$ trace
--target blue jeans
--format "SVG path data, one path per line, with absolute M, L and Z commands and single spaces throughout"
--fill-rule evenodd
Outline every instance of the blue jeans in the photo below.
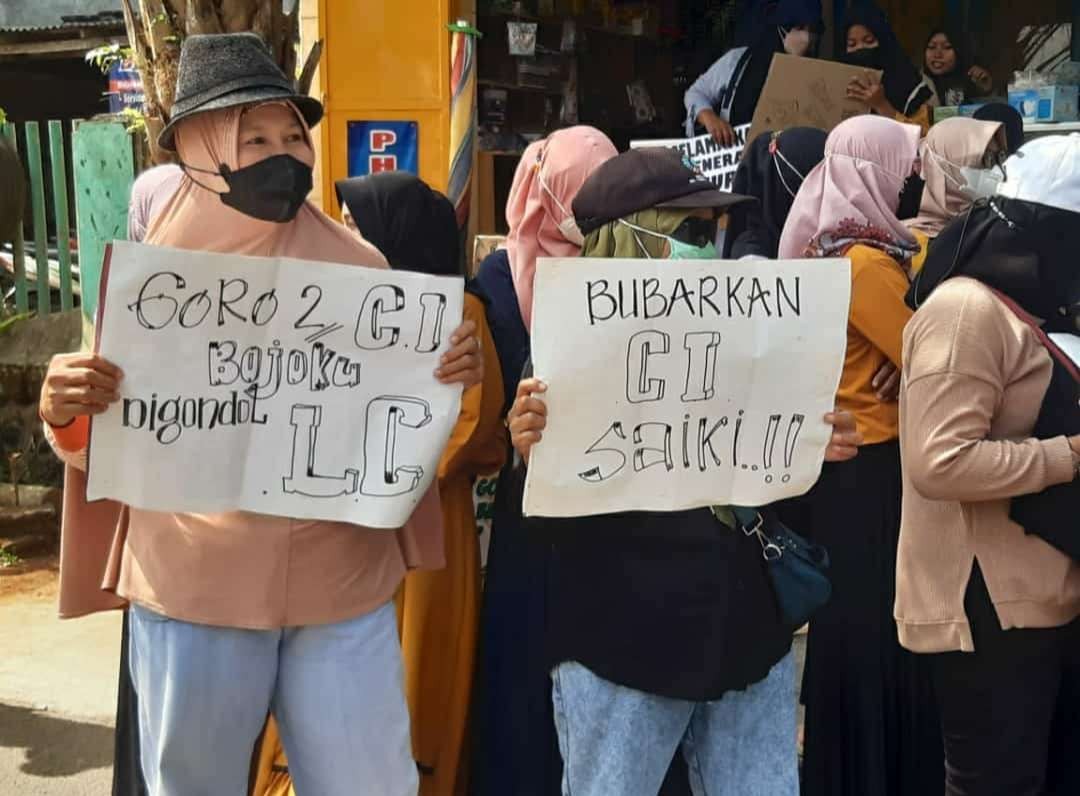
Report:
M 688 765 L 691 786 L 695 796 L 797 796 L 799 790 L 796 745 L 795 663 L 791 652 L 762 681 L 741 692 L 728 693 L 719 701 L 698 703 L 652 695 L 606 681 L 575 662 L 560 664 L 553 672 L 553 698 L 559 743 L 564 763 L 563 796 L 656 796 L 674 755 L 681 746 Z
M 170 619 L 134 604 L 130 610 L 130 665 L 138 699 L 142 765 L 150 796 L 246 796 L 254 745 L 271 710 L 277 719 L 296 790 L 300 796 L 341 796 L 368 793 L 384 796 L 414 796 L 419 781 L 411 750 L 409 719 L 403 692 L 403 672 L 393 604 L 388 604 L 364 616 L 335 624 L 260 631 L 199 625 Z

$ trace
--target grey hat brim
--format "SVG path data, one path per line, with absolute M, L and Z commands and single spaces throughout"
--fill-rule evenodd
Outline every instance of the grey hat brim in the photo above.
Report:
M 310 96 L 302 95 L 273 86 L 255 86 L 225 94 L 175 115 L 163 129 L 158 138 L 158 147 L 170 151 L 175 151 L 175 133 L 177 125 L 184 120 L 197 114 L 239 106 L 277 101 L 288 101 L 295 105 L 310 129 L 315 127 L 323 117 L 324 111 L 322 103 Z
M 704 208 L 727 209 L 739 205 L 758 201 L 754 197 L 732 193 L 725 193 L 715 188 L 710 187 L 703 190 L 695 192 L 661 203 L 656 207 L 665 208 L 688 209 Z

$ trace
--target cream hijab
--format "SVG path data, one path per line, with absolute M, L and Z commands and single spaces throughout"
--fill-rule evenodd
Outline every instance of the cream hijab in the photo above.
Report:
M 980 168 L 988 146 L 1003 128 L 1002 123 L 955 117 L 943 121 L 934 126 L 920 145 L 921 167 L 925 186 L 918 216 L 907 223 L 908 227 L 921 232 L 932 238 L 936 237 L 949 222 L 968 208 L 974 201 L 961 190 L 960 168 Z

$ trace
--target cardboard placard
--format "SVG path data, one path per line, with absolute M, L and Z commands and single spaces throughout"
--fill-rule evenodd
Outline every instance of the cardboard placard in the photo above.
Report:
M 867 105 L 846 97 L 847 87 L 853 78 L 871 74 L 881 79 L 882 72 L 825 60 L 777 54 L 773 58 L 765 84 L 756 107 L 747 141 L 751 142 L 764 131 L 779 131 L 798 126 L 810 127 L 830 131 L 843 120 L 868 113 Z

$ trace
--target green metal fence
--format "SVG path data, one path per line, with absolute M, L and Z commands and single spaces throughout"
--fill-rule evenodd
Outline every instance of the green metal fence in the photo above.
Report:
M 94 311 L 101 260 L 106 242 L 125 237 L 128 197 L 135 172 L 131 138 L 120 121 L 107 120 L 76 121 L 67 137 L 64 122 L 48 121 L 46 140 L 40 123 L 31 121 L 20 124 L 21 137 L 14 123 L 0 124 L 0 134 L 17 147 L 29 183 L 30 199 L 26 214 L 32 231 L 33 257 L 28 269 L 27 248 L 22 225 L 18 228 L 11 252 L 15 310 L 22 314 L 31 309 L 31 291 L 38 314 L 49 314 L 56 304 L 62 312 L 80 304 L 87 315 Z M 74 205 L 77 245 L 73 252 L 71 220 Z M 72 163 L 68 166 L 66 139 L 70 140 Z M 50 249 L 55 250 L 55 259 L 50 260 Z

